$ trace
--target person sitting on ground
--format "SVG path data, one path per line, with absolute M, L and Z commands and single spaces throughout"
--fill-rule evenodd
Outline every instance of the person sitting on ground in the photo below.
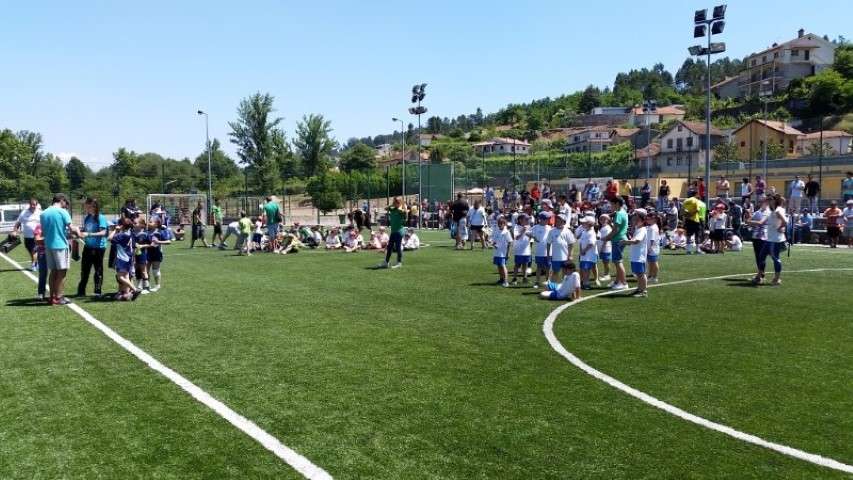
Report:
M 674 250 L 682 250 L 686 249 L 687 245 L 687 240 L 684 229 L 680 228 L 676 228 L 669 244 L 669 249 Z
M 313 248 L 318 248 L 323 242 L 323 236 L 320 225 L 315 225 L 311 228 L 311 232 L 314 242 L 317 246 Z
M 351 226 L 347 229 L 347 233 L 344 235 L 343 244 L 343 248 L 346 253 L 354 253 L 360 250 L 364 247 L 364 241 L 363 237 L 360 233 L 357 228 Z
M 381 233 L 378 231 L 371 231 L 369 240 L 365 248 L 371 250 L 384 250 L 380 237 Z
M 178 225 L 175 230 L 174 233 L 174 237 L 175 241 L 181 241 L 184 239 L 185 235 L 185 231 L 183 227 L 183 225 Z
M 275 253 L 283 255 L 291 253 L 298 253 L 300 249 L 305 247 L 296 234 L 289 232 L 285 232 L 278 235 L 277 247 Z
M 403 238 L 403 249 L 407 251 L 419 250 L 421 244 L 419 238 L 417 234 L 413 228 L 408 228 L 407 232 Z
M 735 252 L 741 252 L 743 249 L 743 243 L 740 237 L 732 232 L 728 232 L 726 242 L 726 246 L 730 251 Z
M 576 271 L 574 262 L 571 259 L 562 264 L 562 270 L 563 280 L 552 290 L 547 290 L 540 293 L 540 298 L 546 300 L 577 300 L 581 298 L 581 281 L 579 273 Z
M 326 250 L 334 250 L 342 248 L 342 243 L 338 228 L 334 226 L 328 233 L 325 239 L 325 246 Z

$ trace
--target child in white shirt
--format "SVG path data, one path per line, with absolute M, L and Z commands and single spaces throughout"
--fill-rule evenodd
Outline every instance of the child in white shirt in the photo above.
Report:
M 325 248 L 328 250 L 332 250 L 341 248 L 342 244 L 341 239 L 338 233 L 338 228 L 332 228 L 327 235 L 325 241 Z
M 686 249 L 687 243 L 686 235 L 684 229 L 678 228 L 672 236 L 669 246 L 670 250 L 682 249 Z
M 539 288 L 542 275 L 547 279 L 550 262 L 550 257 L 548 247 L 547 238 L 551 228 L 548 222 L 553 214 L 543 211 L 538 214 L 538 224 L 533 227 L 526 235 L 535 242 L 534 252 L 536 267 L 536 279 L 533 288 Z
M 505 287 L 509 286 L 507 279 L 508 275 L 506 263 L 510 247 L 513 241 L 511 233 L 507 226 L 507 221 L 505 217 L 499 217 L 497 229 L 493 235 L 492 242 L 494 246 L 493 264 L 497 266 L 498 272 L 500 277 L 497 283 Z
M 639 297 L 647 297 L 647 287 L 646 266 L 648 251 L 648 231 L 645 225 L 645 219 L 648 213 L 643 209 L 634 209 L 633 216 L 634 233 L 630 240 L 627 239 L 622 241 L 622 245 L 631 245 L 630 258 L 631 256 L 631 270 L 637 280 L 637 289 L 632 294 L 632 296 Z
M 661 247 L 661 239 L 658 216 L 654 212 L 647 215 L 645 224 L 647 228 L 648 246 L 647 265 L 648 263 L 648 283 L 658 283 L 659 259 Z
M 531 260 L 531 241 L 528 235 L 530 229 L 528 225 L 529 217 L 523 213 L 517 217 L 517 224 L 514 229 L 514 240 L 513 244 L 514 264 L 512 285 L 517 285 L 517 277 L 519 268 L 521 268 L 523 277 L 522 282 L 525 286 L 528 282 L 527 275 L 527 270 Z
M 739 252 L 743 250 L 743 242 L 739 236 L 731 232 L 728 233 L 727 245 L 728 249 L 733 252 Z
M 573 261 L 569 260 L 562 264 L 563 280 L 560 284 L 556 285 L 554 289 L 549 291 L 544 291 L 540 293 L 540 298 L 547 300 L 576 300 L 581 298 L 581 280 L 579 274 L 575 270 L 575 265 Z
M 557 215 L 555 222 L 555 227 L 548 233 L 547 242 L 550 246 L 551 258 L 551 267 L 550 280 L 548 284 L 549 289 L 553 289 L 559 282 L 564 263 L 572 258 L 572 252 L 573 246 L 576 240 L 571 230 L 567 224 L 568 218 L 562 215 Z
M 602 214 L 599 218 L 599 223 L 600 227 L 597 235 L 598 239 L 597 243 L 598 245 L 599 257 L 603 265 L 603 275 L 597 279 L 601 281 L 610 281 L 610 265 L 612 257 L 612 244 L 610 240 L 606 240 L 612 231 L 611 221 L 610 216 L 606 214 Z
M 351 227 L 343 240 L 343 248 L 346 253 L 354 253 L 358 251 L 363 247 L 364 243 L 363 237 L 355 227 Z
M 408 251 L 418 250 L 420 247 L 420 240 L 418 236 L 415 232 L 414 228 L 408 228 L 407 232 L 404 236 L 403 241 L 403 250 Z
M 579 219 L 582 228 L 579 228 L 580 234 L 579 240 L 580 258 L 580 268 L 581 288 L 586 289 L 591 289 L 590 282 L 590 275 L 594 268 L 598 260 L 597 239 L 594 227 L 595 221 L 594 217 L 590 216 L 584 216 Z

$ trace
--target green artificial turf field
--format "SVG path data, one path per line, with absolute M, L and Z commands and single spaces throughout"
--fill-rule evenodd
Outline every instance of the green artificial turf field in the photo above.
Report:
M 560 303 L 540 301 L 531 288 L 499 288 L 489 252 L 455 252 L 445 233 L 425 232 L 421 238 L 432 246 L 406 256 L 402 270 L 371 270 L 381 257 L 370 251 L 352 255 L 311 251 L 282 257 L 265 254 L 244 258 L 226 252 L 171 246 L 166 253 L 163 290 L 132 303 L 78 300 L 86 311 L 337 478 L 848 478 L 846 474 L 761 448 L 681 420 L 614 389 L 574 367 L 550 347 L 542 332 L 543 319 Z M 785 274 L 783 287 L 751 287 L 740 277 L 653 288 L 647 300 L 604 296 L 572 306 L 558 317 L 554 332 L 566 348 L 597 369 L 684 410 L 771 441 L 853 464 L 853 312 L 849 295 L 853 284 L 853 251 L 799 247 L 784 261 L 786 270 L 826 268 L 846 270 Z M 99 332 L 68 308 L 36 305 L 34 283 L 0 259 L 0 478 L 299 478 L 289 466 Z M 739 254 L 663 257 L 661 282 L 753 271 L 751 252 Z M 73 293 L 80 264 L 73 265 L 68 290 Z M 25 253 L 21 247 L 11 257 L 23 262 Z

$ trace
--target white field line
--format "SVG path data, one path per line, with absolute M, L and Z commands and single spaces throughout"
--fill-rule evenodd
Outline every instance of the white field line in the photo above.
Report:
M 113 341 L 154 370 L 161 374 L 174 383 L 202 404 L 206 406 L 284 461 L 306 478 L 323 480 L 332 478 L 330 474 L 290 448 L 246 418 L 242 416 L 178 373 L 166 366 L 98 320 L 85 310 L 76 304 L 72 303 L 66 306 Z M 1 252 L 1 257 L 33 281 L 39 281 L 36 276 L 22 268 L 20 264 Z
M 623 383 L 616 379 L 592 367 L 567 350 L 556 337 L 553 330 L 554 324 L 560 313 L 572 306 L 591 299 L 617 293 L 617 291 L 607 291 L 560 305 L 548 315 L 543 325 L 543 332 L 552 348 L 571 363 L 588 374 L 633 397 L 673 415 L 706 428 L 714 430 L 740 440 L 773 450 L 786 455 L 818 465 L 848 473 L 853 473 L 853 466 L 829 458 L 799 450 L 788 446 L 768 441 L 754 435 L 742 432 L 728 426 L 708 420 L 702 417 L 692 414 Z M 753 273 L 744 273 L 692 279 L 649 285 L 652 288 L 735 277 L 755 275 Z M 853 268 L 825 268 L 790 271 L 783 272 L 786 274 L 831 271 L 853 271 Z

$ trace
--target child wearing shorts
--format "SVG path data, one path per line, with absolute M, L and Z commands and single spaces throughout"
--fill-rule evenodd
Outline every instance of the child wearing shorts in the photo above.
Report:
M 653 284 L 658 283 L 659 264 L 659 260 L 661 248 L 661 240 L 660 227 L 661 219 L 656 213 L 651 212 L 647 215 L 645 224 L 647 228 L 648 244 L 648 253 L 647 257 L 648 273 L 648 282 Z
M 505 217 L 499 217 L 497 230 L 493 235 L 492 242 L 494 246 L 493 264 L 497 267 L 500 279 L 496 282 L 504 287 L 509 287 L 507 280 L 508 274 L 506 265 L 509 249 L 513 242 L 512 235 L 507 226 L 507 221 Z
M 123 218 L 110 234 L 109 239 L 116 253 L 114 265 L 118 287 L 118 292 L 115 297 L 116 300 L 126 301 L 131 300 L 136 300 L 140 293 L 134 286 L 130 278 L 133 273 L 134 249 L 133 224 L 130 219 Z
M 512 285 L 517 285 L 517 278 L 519 267 L 522 271 L 523 283 L 525 286 L 528 282 L 527 275 L 527 270 L 530 263 L 532 250 L 530 245 L 531 241 L 528 235 L 530 230 L 528 224 L 528 215 L 522 214 L 518 217 L 514 235 L 513 249 L 514 257 L 514 264 Z
M 540 293 L 540 298 L 546 300 L 576 300 L 581 298 L 581 282 L 579 274 L 575 270 L 575 264 L 571 259 L 562 263 L 563 281 L 552 290 L 548 291 L 544 291 Z
M 572 258 L 572 252 L 573 246 L 576 240 L 571 230 L 568 226 L 568 218 L 564 215 L 557 215 L 555 222 L 555 227 L 548 233 L 547 242 L 550 247 L 551 257 L 551 267 L 550 278 L 548 284 L 548 289 L 552 291 L 559 282 L 564 263 Z
M 633 236 L 629 239 L 622 240 L 622 245 L 631 245 L 630 255 L 631 271 L 637 280 L 637 288 L 631 295 L 635 297 L 647 297 L 647 278 L 646 273 L 648 250 L 648 231 L 645 225 L 645 221 L 647 214 L 646 210 L 640 208 L 634 210 L 632 217 L 634 229 Z
M 598 260 L 597 242 L 596 233 L 594 228 L 595 220 L 593 216 L 585 216 L 580 219 L 580 223 L 583 228 L 579 229 L 580 233 L 579 243 L 580 253 L 580 270 L 581 288 L 587 290 L 591 289 L 590 280 L 590 276 Z
M 534 253 L 536 266 L 536 279 L 533 288 L 538 288 L 542 281 L 543 275 L 547 281 L 550 264 L 550 258 L 547 240 L 551 227 L 548 223 L 552 216 L 551 212 L 543 211 L 537 215 L 538 223 L 527 234 L 535 243 Z

